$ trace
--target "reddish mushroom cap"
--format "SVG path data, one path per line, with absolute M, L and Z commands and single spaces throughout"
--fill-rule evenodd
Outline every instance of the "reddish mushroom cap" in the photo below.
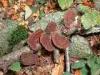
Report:
M 22 64 L 27 66 L 37 64 L 37 63 L 39 59 L 38 60 L 38 55 L 34 54 L 30 52 L 28 53 L 23 53 L 20 58 L 21 60 L 21 62 Z
M 52 43 L 50 35 L 49 35 L 45 33 L 43 33 L 40 38 L 40 42 L 45 49 L 50 52 L 52 52 L 54 49 L 54 47 Z
M 51 33 L 52 32 L 57 31 L 57 26 L 55 22 L 52 21 L 48 23 L 48 25 L 45 30 L 47 33 Z
M 64 16 L 64 20 L 65 26 L 69 26 L 71 24 L 75 21 L 75 17 L 77 16 L 77 13 L 75 9 L 71 9 L 67 10 L 67 11 Z
M 41 34 L 44 32 L 40 29 L 38 30 L 30 35 L 29 34 L 28 41 L 27 40 L 28 44 L 32 49 L 33 50 L 38 50 L 41 46 L 39 42 L 39 40 L 41 36 Z
M 58 33 L 52 33 L 51 35 L 53 44 L 57 47 L 61 49 L 65 49 L 69 46 L 69 42 L 68 38 Z

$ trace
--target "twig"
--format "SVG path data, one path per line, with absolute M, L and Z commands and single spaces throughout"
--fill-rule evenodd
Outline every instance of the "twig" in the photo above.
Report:
M 70 47 L 66 48 L 65 53 L 65 57 L 66 69 L 67 72 L 70 72 L 70 66 L 69 53 L 69 48 Z

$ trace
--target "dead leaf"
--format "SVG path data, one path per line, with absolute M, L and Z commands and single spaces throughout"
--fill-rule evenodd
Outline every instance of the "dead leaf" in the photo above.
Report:
M 89 0 L 83 0 L 83 5 L 91 7 L 94 7 L 94 3 Z
M 80 70 L 76 70 L 74 73 L 74 75 L 82 75 Z
M 56 3 L 54 3 L 54 2 L 50 0 L 46 3 L 48 4 L 44 7 L 44 12 L 47 14 L 53 11 L 54 11 L 54 10 L 56 7 Z
M 9 1 L 7 0 L 1 0 L 1 1 L 3 5 L 3 7 L 8 7 L 9 5 Z
M 59 64 L 55 64 L 55 66 L 52 70 L 52 71 L 51 75 L 63 75 L 64 67 L 64 61 L 63 63 L 64 59 L 64 56 L 62 56 L 64 55 L 60 56 L 59 60 L 60 58 L 60 60 Z

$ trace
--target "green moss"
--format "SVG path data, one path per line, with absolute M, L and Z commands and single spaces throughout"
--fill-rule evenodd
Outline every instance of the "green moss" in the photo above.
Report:
M 21 26 L 18 25 L 16 29 L 17 30 L 14 30 L 11 34 L 9 41 L 9 45 L 12 47 L 19 43 L 19 41 L 20 43 L 22 39 L 23 40 L 27 39 L 28 35 L 27 29 L 25 27 Z

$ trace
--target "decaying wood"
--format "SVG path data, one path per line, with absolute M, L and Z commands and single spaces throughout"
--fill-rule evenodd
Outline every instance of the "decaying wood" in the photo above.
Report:
M 0 58 L 0 69 L 1 69 L 6 72 L 8 66 L 15 61 L 19 59 L 21 54 L 25 52 L 29 52 L 31 50 L 27 47 L 24 47 L 19 50 L 13 52 L 4 56 Z
M 52 70 L 52 71 L 51 75 L 63 75 L 64 69 L 64 56 L 62 56 L 64 55 L 60 56 L 59 60 L 60 60 L 59 64 L 55 64 L 55 66 Z

